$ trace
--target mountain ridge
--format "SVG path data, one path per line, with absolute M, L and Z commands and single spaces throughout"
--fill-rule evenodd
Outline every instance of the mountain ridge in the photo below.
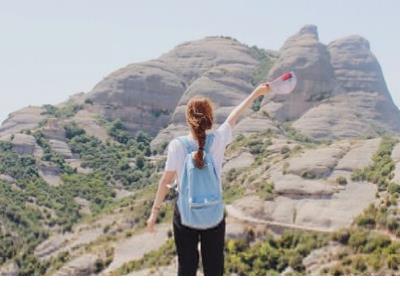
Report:
M 290 96 L 272 96 L 263 101 L 260 111 L 248 112 L 239 125 L 238 132 L 259 131 L 258 126 L 274 126 L 266 114 L 281 122 L 292 121 L 294 127 L 307 136 L 319 139 L 328 139 L 344 137 L 355 137 L 376 136 L 383 132 L 398 133 L 400 129 L 400 114 L 392 99 L 385 83 L 379 63 L 370 50 L 369 42 L 361 36 L 352 35 L 335 40 L 326 45 L 319 42 L 318 31 L 316 25 L 306 25 L 288 39 L 277 52 L 247 46 L 233 38 L 216 36 L 183 43 L 157 58 L 144 62 L 130 64 L 113 72 L 97 83 L 91 91 L 74 95 L 60 106 L 71 102 L 82 104 L 90 102 L 92 106 L 85 106 L 85 122 L 78 117 L 84 112 L 78 111 L 77 124 L 83 126 L 87 124 L 96 125 L 96 117 L 103 117 L 108 120 L 121 119 L 131 134 L 142 130 L 156 137 L 151 144 L 159 145 L 174 136 L 185 131 L 184 108 L 188 99 L 195 94 L 202 94 L 211 97 L 216 105 L 216 123 L 220 124 L 226 117 L 231 109 L 250 92 L 256 83 L 273 78 L 286 70 L 294 70 L 298 74 L 299 84 Z M 26 108 L 11 114 L 3 123 L 0 129 L 0 137 L 18 130 L 12 127 L 32 128 L 43 119 L 39 108 L 32 108 L 32 119 L 27 119 Z M 335 113 L 336 106 L 344 118 L 342 124 L 332 125 L 335 121 L 329 112 Z M 361 116 L 353 117 L 354 108 L 358 109 Z

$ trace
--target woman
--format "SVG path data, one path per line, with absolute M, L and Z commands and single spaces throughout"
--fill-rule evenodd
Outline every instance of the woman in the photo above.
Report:
M 225 215 L 218 225 L 207 229 L 196 229 L 183 225 L 181 219 L 177 205 L 175 204 L 174 212 L 173 227 L 174 237 L 178 258 L 178 275 L 196 275 L 199 260 L 198 244 L 200 240 L 203 269 L 204 275 L 223 275 L 224 267 Z M 189 139 L 193 142 L 197 142 L 198 148 L 194 156 L 194 160 L 197 167 L 201 167 L 203 163 L 205 141 L 207 136 L 206 131 L 212 128 L 214 117 L 212 103 L 210 99 L 204 97 L 196 96 L 189 100 L 186 110 L 186 120 L 190 130 Z M 251 106 L 255 99 L 267 93 L 271 88 L 266 84 L 262 84 L 257 87 L 245 100 L 235 107 L 226 120 L 214 133 L 214 139 L 210 149 L 214 162 L 215 170 L 220 179 L 225 149 L 228 144 L 232 141 L 232 130 L 236 124 L 239 117 Z M 185 149 L 181 143 L 176 138 L 169 143 L 168 150 L 168 154 L 164 172 L 159 183 L 158 189 L 151 213 L 147 223 L 149 231 L 154 231 L 154 227 L 160 207 L 168 191 L 168 185 L 172 183 L 176 179 L 179 185 L 185 158 Z

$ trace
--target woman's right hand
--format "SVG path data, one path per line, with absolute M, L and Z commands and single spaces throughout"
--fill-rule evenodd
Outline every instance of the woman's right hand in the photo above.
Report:
M 266 83 L 264 83 L 259 85 L 254 89 L 253 94 L 254 95 L 257 97 L 266 95 L 270 90 L 270 88 L 268 84 Z
M 249 108 L 254 101 L 261 96 L 263 96 L 269 92 L 270 91 L 270 87 L 267 82 L 262 84 L 258 85 L 249 96 L 245 99 L 237 106 L 232 110 L 227 119 L 227 122 L 231 125 L 229 126 L 234 127 L 238 120 L 239 116 L 245 112 L 247 108 Z

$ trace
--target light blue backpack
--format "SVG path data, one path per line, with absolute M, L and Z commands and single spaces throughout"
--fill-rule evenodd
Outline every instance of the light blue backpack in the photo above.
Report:
M 184 167 L 180 184 L 179 195 L 177 202 L 182 224 L 197 229 L 207 229 L 216 226 L 223 219 L 224 213 L 224 207 L 222 195 L 220 187 L 220 180 L 216 171 L 213 158 L 210 152 L 210 149 L 214 139 L 214 133 L 209 133 L 206 138 L 206 142 L 204 150 L 204 167 L 200 169 L 196 167 L 192 155 L 193 151 L 197 151 L 198 145 L 196 141 L 192 140 L 185 136 L 177 138 L 184 145 L 186 152 Z

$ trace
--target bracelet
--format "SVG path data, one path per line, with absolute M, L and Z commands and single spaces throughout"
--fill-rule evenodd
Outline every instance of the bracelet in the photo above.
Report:
M 155 210 L 159 211 L 161 207 L 159 206 L 153 206 L 152 209 Z

